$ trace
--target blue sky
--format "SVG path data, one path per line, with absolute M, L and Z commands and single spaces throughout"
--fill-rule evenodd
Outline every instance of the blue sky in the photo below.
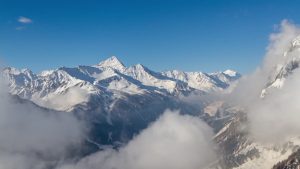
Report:
M 4 64 L 20 68 L 29 68 L 36 72 L 46 69 L 56 68 L 62 66 L 92 65 L 110 56 L 115 55 L 127 65 L 141 63 L 152 69 L 159 71 L 171 69 L 176 69 L 188 71 L 203 71 L 208 72 L 224 70 L 230 68 L 245 73 L 252 71 L 262 60 L 268 41 L 269 34 L 274 31 L 274 27 L 284 19 L 288 19 L 299 24 L 300 15 L 299 11 L 300 5 L 297 1 L 272 0 L 196 0 L 119 0 L 100 0 L 96 1 L 88 0 L 77 0 L 72 1 L 66 0 L 18 0 L 0 0 L 0 59 Z

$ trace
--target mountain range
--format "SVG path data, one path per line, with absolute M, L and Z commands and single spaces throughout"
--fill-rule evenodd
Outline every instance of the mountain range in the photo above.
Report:
M 125 67 L 123 63 L 113 56 L 95 65 L 91 66 L 80 66 L 73 68 L 62 67 L 55 70 L 49 70 L 36 74 L 27 69 L 19 70 L 15 68 L 8 67 L 4 69 L 4 74 L 9 83 L 12 94 L 20 96 L 22 98 L 30 100 L 39 105 L 47 108 L 64 111 L 71 111 L 74 106 L 87 103 L 90 97 L 97 96 L 100 98 L 106 97 L 106 102 L 110 100 L 115 100 L 115 98 L 120 98 L 124 95 L 145 95 L 150 94 L 168 96 L 174 96 L 178 97 L 194 93 L 207 93 L 215 91 L 221 91 L 227 88 L 242 75 L 232 70 L 227 70 L 223 72 L 210 73 L 194 72 L 186 72 L 175 70 L 163 72 L 155 72 L 140 64 L 128 67 Z M 70 99 L 68 102 L 61 105 L 55 101 L 72 94 L 74 98 L 74 93 L 76 93 L 77 99 Z M 110 103 L 106 103 L 105 109 L 107 110 L 111 107 Z

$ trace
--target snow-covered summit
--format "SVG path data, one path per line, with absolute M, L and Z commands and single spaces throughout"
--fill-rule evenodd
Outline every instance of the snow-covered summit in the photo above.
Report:
M 100 67 L 109 67 L 119 70 L 124 70 L 126 68 L 122 62 L 115 56 L 113 56 L 105 60 L 100 62 L 98 65 Z

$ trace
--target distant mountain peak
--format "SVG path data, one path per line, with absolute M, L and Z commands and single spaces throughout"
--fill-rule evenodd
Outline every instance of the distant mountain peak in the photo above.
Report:
M 122 62 L 115 56 L 111 56 L 111 57 L 103 61 L 98 64 L 99 67 L 108 67 L 119 70 L 124 70 L 126 68 Z
M 223 72 L 223 73 L 231 77 L 241 76 L 239 74 L 239 73 L 236 72 L 236 71 L 229 69 L 228 69 Z

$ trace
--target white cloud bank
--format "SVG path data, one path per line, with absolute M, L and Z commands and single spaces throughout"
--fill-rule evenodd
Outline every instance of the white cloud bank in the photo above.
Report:
M 127 145 L 119 150 L 107 149 L 108 150 L 98 152 L 85 158 L 74 164 L 63 165 L 58 169 L 136 169 L 194 169 L 205 168 L 215 160 L 215 155 L 211 139 L 213 134 L 209 126 L 208 126 L 198 118 L 185 115 L 179 115 L 179 113 L 175 112 L 166 111 L 161 117 L 148 128 L 135 138 Z

